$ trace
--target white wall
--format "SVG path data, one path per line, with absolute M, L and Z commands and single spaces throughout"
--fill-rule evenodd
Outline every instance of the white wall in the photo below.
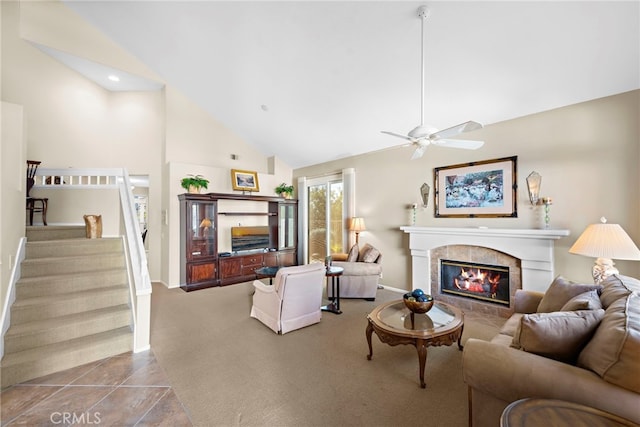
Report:
M 368 242 L 379 248 L 384 255 L 384 284 L 408 290 L 411 277 L 411 265 L 408 250 L 408 237 L 397 228 L 410 223 L 409 203 L 419 203 L 419 188 L 424 181 L 434 188 L 434 168 L 444 166 L 518 155 L 518 218 L 490 218 L 462 219 L 434 217 L 434 201 L 432 196 L 427 209 L 418 209 L 417 225 L 451 227 L 538 228 L 543 227 L 543 207 L 531 207 L 527 197 L 526 176 L 534 169 L 542 175 L 542 195 L 552 197 L 554 202 L 550 209 L 551 227 L 569 229 L 572 235 L 556 242 L 556 271 L 571 279 L 591 281 L 592 259 L 568 253 L 568 249 L 587 226 L 605 215 L 611 223 L 620 223 L 636 243 L 640 243 L 640 170 L 637 165 L 640 158 L 640 90 L 626 93 L 490 125 L 481 130 L 466 134 L 464 138 L 485 140 L 485 146 L 476 151 L 428 147 L 422 159 L 411 161 L 412 148 L 396 148 L 294 170 L 294 177 L 304 176 L 311 177 L 349 167 L 356 168 L 356 215 L 366 218 L 367 231 L 360 234 L 360 244 Z M 621 272 L 640 278 L 640 262 L 615 261 Z
M 157 92 L 108 92 L 31 45 L 31 41 L 132 73 L 161 81 L 140 62 L 113 43 L 60 2 L 2 2 L 2 100 L 21 105 L 30 118 L 26 132 L 26 158 L 43 161 L 42 167 L 56 168 L 77 167 L 125 167 L 131 175 L 149 175 L 149 231 L 147 244 L 151 279 L 173 285 L 178 285 L 176 255 L 178 251 L 178 194 L 183 191 L 178 183 L 186 173 L 202 173 L 213 181 L 209 191 L 231 192 L 229 169 L 257 170 L 261 181 L 261 194 L 270 194 L 278 183 L 291 180 L 291 168 L 276 159 L 267 157 L 235 135 L 207 113 L 169 85 Z M 82 213 L 103 213 L 104 234 L 120 229 L 109 217 L 113 203 L 110 196 L 87 195 L 82 192 L 66 195 L 54 190 L 35 190 L 34 195 L 40 194 L 50 198 L 48 223 L 82 223 Z M 9 209 L 3 208 L 3 220 L 14 215 L 24 218 L 24 210 Z M 231 154 L 237 154 L 237 160 L 231 160 Z M 183 166 L 169 167 L 172 162 Z
M 58 2 L 2 2 L 2 100 L 22 106 L 29 119 L 27 129 L 27 157 L 42 161 L 45 167 L 126 167 L 131 175 L 149 175 L 149 263 L 152 280 L 160 280 L 170 286 L 177 286 L 179 227 L 177 195 L 183 192 L 178 182 L 187 173 L 201 173 L 211 180 L 210 192 L 231 192 L 229 170 L 233 168 L 258 171 L 262 194 L 273 194 L 272 189 L 281 182 L 292 182 L 290 168 L 252 147 L 170 86 L 159 92 L 110 93 L 102 89 L 32 46 L 21 37 L 147 77 L 156 78 L 140 63 Z M 524 178 L 534 169 L 543 175 L 542 193 L 555 199 L 551 211 L 551 226 L 571 229 L 572 236 L 557 243 L 557 270 L 572 278 L 589 280 L 590 259 L 566 253 L 568 248 L 587 225 L 603 215 L 623 226 L 636 242 L 640 241 L 639 196 L 638 191 L 639 171 L 638 91 L 492 125 L 470 136 L 486 139 L 485 147 L 475 152 L 430 147 L 421 160 L 410 162 L 411 149 L 396 149 L 344 159 L 295 171 L 296 176 L 312 176 L 352 167 L 356 169 L 357 215 L 366 217 L 368 230 L 360 238 L 381 248 L 385 256 L 384 283 L 403 288 L 411 275 L 406 238 L 397 228 L 409 223 L 408 204 L 419 201 L 418 187 L 425 181 L 433 187 L 433 167 L 514 155 L 518 155 L 519 219 L 434 219 L 432 200 L 427 210 L 418 212 L 418 225 L 443 226 L 537 227 L 541 224 L 542 209 L 528 206 Z M 9 210 L 3 203 L 2 222 L 23 219 L 24 210 Z M 51 196 L 51 218 L 67 217 L 61 210 L 74 203 L 56 204 L 55 194 Z M 640 276 L 638 262 L 618 262 L 621 271 Z M 231 154 L 237 154 L 240 160 L 231 160 Z
M 74 14 L 61 13 L 68 9 L 57 2 L 35 3 L 3 2 L 2 48 L 2 100 L 22 105 L 30 119 L 26 130 L 27 146 L 27 158 L 42 161 L 41 167 L 57 168 L 76 167 L 124 167 L 132 174 L 149 175 L 151 182 L 160 182 L 164 109 L 163 92 L 109 92 L 53 59 L 20 37 L 32 35 L 41 44 L 50 39 L 54 48 L 73 53 L 75 44 L 85 46 L 94 34 L 79 33 L 73 29 L 85 28 Z M 53 224 L 83 224 L 82 214 L 103 214 L 105 235 L 118 233 L 119 213 L 113 207 L 118 195 L 96 195 L 81 191 L 70 194 L 54 190 L 34 190 L 33 194 L 49 197 L 48 223 Z M 152 278 L 159 278 L 160 255 L 158 233 L 156 245 L 151 246 L 149 265 Z M 57 17 L 56 22 L 42 22 L 42 13 L 36 13 L 40 7 Z M 150 203 L 160 207 L 160 189 L 151 190 Z M 24 216 L 24 211 L 5 210 L 6 214 Z M 150 216 L 150 223 L 160 225 L 160 218 Z M 37 214 L 34 220 L 40 222 Z
M 0 104 L 1 130 L 0 157 L 0 280 L 0 305 L 4 304 L 8 288 L 12 266 L 21 239 L 24 235 L 25 225 L 24 207 L 25 203 L 26 166 L 24 137 L 26 120 L 22 106 L 3 102 Z M 13 207 L 18 207 L 20 215 L 7 214 Z

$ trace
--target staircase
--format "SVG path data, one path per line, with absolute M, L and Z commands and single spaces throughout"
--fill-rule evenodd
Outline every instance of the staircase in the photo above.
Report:
M 21 265 L 21 277 L 16 286 L 16 299 L 11 308 L 11 325 L 5 335 L 5 353 L 1 365 L 1 388 L 132 350 L 133 343 L 132 322 L 127 269 L 122 240 L 118 238 L 86 239 L 84 227 L 47 226 L 43 227 L 27 227 L 27 240 L 24 260 Z

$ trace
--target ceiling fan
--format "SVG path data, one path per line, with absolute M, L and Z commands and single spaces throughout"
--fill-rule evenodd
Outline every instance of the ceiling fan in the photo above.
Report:
M 425 125 L 424 115 L 425 111 L 424 105 L 425 91 L 425 55 L 424 42 L 425 22 L 431 13 L 426 6 L 421 6 L 418 10 L 418 16 L 422 19 L 421 30 L 421 73 L 422 77 L 421 82 L 421 124 L 405 135 L 387 131 L 381 131 L 383 133 L 410 141 L 416 148 L 411 158 L 412 160 L 422 157 L 428 145 L 436 145 L 446 147 L 466 149 L 477 149 L 483 146 L 483 141 L 470 140 L 450 139 L 461 133 L 467 132 L 483 128 L 481 123 L 470 121 L 439 131 L 431 126 Z

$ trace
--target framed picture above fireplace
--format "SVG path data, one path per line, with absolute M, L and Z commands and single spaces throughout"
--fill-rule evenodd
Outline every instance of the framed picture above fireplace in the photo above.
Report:
M 435 180 L 435 217 L 457 217 L 462 218 L 485 217 L 517 217 L 517 156 L 502 158 L 434 168 Z

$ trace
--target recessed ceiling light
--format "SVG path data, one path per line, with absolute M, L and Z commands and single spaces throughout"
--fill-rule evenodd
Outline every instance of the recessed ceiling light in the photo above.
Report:
M 121 81 L 120 80 L 120 78 L 118 76 L 114 75 L 109 75 L 108 78 L 110 81 L 117 82 Z

